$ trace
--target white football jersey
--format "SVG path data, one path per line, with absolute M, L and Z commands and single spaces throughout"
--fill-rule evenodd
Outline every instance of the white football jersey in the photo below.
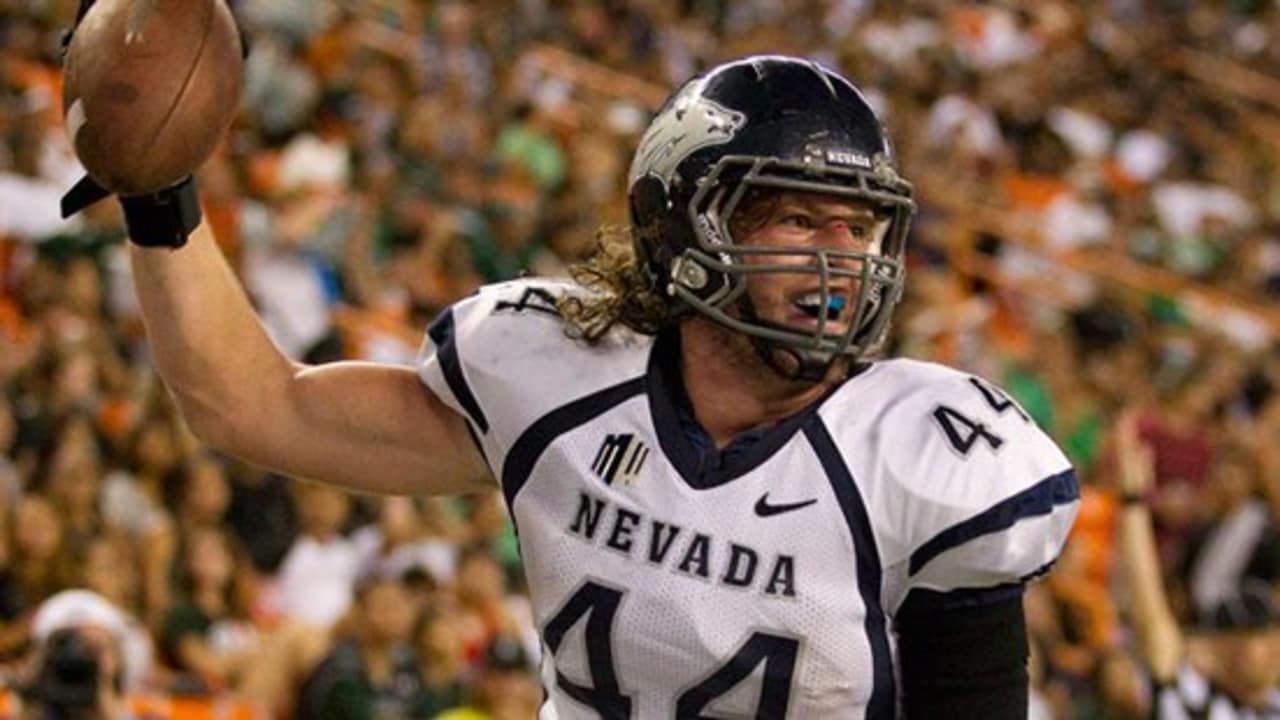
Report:
M 1046 571 L 1058 554 L 1074 517 L 1078 495 L 1075 476 L 1065 456 L 1003 392 L 983 380 L 934 364 L 905 360 L 877 362 L 806 411 L 763 433 L 748 447 L 707 454 L 682 430 L 680 390 L 668 341 L 620 331 L 594 347 L 566 336 L 553 299 L 574 286 L 522 279 L 485 288 L 446 311 L 431 327 L 418 369 L 425 384 L 465 418 L 502 488 L 517 531 L 543 649 L 541 720 L 592 718 L 892 718 L 897 706 L 892 618 L 909 591 L 1012 587 Z

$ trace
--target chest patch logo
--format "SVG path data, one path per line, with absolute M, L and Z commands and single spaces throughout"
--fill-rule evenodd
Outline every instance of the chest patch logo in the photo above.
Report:
M 592 471 L 604 481 L 606 485 L 611 485 L 617 480 L 629 484 L 635 480 L 649 454 L 649 448 L 631 433 L 607 434 L 591 465 Z

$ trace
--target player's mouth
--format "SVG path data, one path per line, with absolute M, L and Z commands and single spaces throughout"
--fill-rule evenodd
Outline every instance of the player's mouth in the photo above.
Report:
M 793 310 L 791 319 L 807 326 L 816 326 L 819 319 L 825 319 L 829 325 L 833 323 L 840 323 L 848 318 L 850 314 L 849 308 L 850 304 L 848 294 L 831 292 L 825 296 L 820 292 L 809 292 L 793 298 L 791 305 Z

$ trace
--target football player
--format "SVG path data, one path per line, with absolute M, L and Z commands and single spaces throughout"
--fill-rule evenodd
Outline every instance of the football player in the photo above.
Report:
M 274 347 L 204 227 L 179 248 L 156 249 L 136 229 L 131 259 L 157 365 L 193 430 L 212 445 L 265 466 L 365 492 L 436 494 L 502 489 L 516 527 L 543 647 L 541 718 L 753 718 L 1026 717 L 1026 644 L 1020 596 L 1025 583 L 1050 568 L 1064 541 L 1077 505 L 1076 477 L 1062 453 L 1006 394 L 981 378 L 922 361 L 877 359 L 904 283 L 904 249 L 914 202 L 879 121 L 855 85 L 829 68 L 790 57 L 756 56 L 718 66 L 680 88 L 655 117 L 638 147 L 628 181 L 633 223 L 630 236 L 606 238 L 599 257 L 576 270 L 577 282 L 525 279 L 488 287 L 448 309 L 433 323 L 416 369 L 347 362 L 308 368 L 290 361 Z

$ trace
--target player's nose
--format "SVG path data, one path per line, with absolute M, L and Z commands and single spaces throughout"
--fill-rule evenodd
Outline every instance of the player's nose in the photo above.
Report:
M 860 259 L 842 253 L 865 251 L 866 245 L 857 237 L 848 224 L 842 221 L 832 221 L 820 227 L 814 239 L 816 248 L 830 252 L 826 253 L 829 262 L 832 266 L 848 268 L 860 264 Z
M 832 219 L 817 227 L 815 242 L 819 248 L 838 250 L 862 250 L 863 243 L 859 235 L 855 233 L 850 223 L 842 219 Z

